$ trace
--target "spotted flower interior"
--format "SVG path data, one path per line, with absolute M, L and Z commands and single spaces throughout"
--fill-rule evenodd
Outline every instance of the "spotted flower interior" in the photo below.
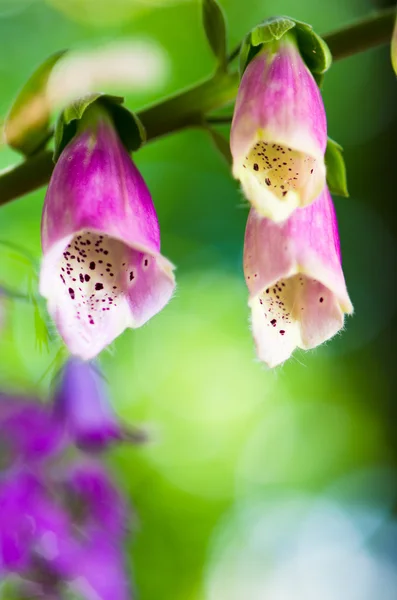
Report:
M 303 316 L 302 313 L 309 308 L 307 304 L 308 295 L 314 293 L 317 288 L 318 293 L 317 302 L 325 308 L 324 302 L 328 292 L 327 288 L 318 282 L 303 275 L 295 275 L 286 279 L 282 279 L 272 286 L 266 289 L 257 300 L 262 308 L 267 327 L 271 328 L 277 331 L 281 337 L 289 333 L 289 329 L 294 326 L 295 322 L 301 320 Z
M 243 163 L 243 168 L 251 172 L 256 178 L 260 184 L 267 187 L 275 196 L 281 200 L 287 196 L 288 192 L 293 191 L 298 191 L 305 187 L 315 172 L 316 164 L 316 160 L 311 157 L 287 147 L 262 141 L 258 141 L 253 147 Z
M 337 299 L 330 289 L 319 282 L 302 274 L 297 274 L 281 280 L 266 289 L 253 301 L 252 310 L 253 329 L 258 351 L 259 357 L 270 366 L 275 366 L 288 358 L 296 347 L 308 349 L 316 346 L 335 334 L 343 324 L 343 316 Z
M 63 295 L 67 297 L 67 309 L 69 320 L 79 324 L 79 333 L 86 342 L 90 342 L 93 336 L 89 329 L 96 329 L 95 335 L 109 323 L 116 321 L 121 323 L 128 319 L 131 306 L 129 295 L 133 293 L 136 286 L 136 294 L 144 293 L 144 289 L 147 285 L 148 272 L 155 260 L 152 256 L 130 248 L 121 242 L 102 234 L 86 231 L 75 236 L 65 249 L 59 264 L 59 283 L 63 289 Z

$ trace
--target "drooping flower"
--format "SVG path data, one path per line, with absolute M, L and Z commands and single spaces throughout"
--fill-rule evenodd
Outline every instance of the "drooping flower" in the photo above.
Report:
M 0 480 L 0 572 L 2 580 L 11 573 L 21 576 L 22 588 L 34 590 L 40 595 L 69 588 L 79 593 L 82 598 L 89 600 L 96 597 L 105 599 L 118 598 L 130 598 L 130 589 L 123 556 L 127 517 L 127 510 L 123 499 L 101 465 L 96 462 L 79 461 L 66 470 L 34 472 L 27 466 L 8 471 Z
M 252 208 L 250 212 L 246 229 L 244 253 L 244 272 L 250 296 L 249 303 L 252 313 L 252 325 L 258 357 L 270 367 L 274 367 L 289 358 L 295 348 L 311 349 L 332 337 L 343 327 L 344 315 L 352 313 L 353 309 L 347 290 L 341 264 L 341 258 L 336 216 L 329 190 L 325 188 L 317 200 L 309 206 L 298 210 L 286 222 L 279 224 L 259 216 Z
M 285 220 L 296 208 L 306 206 L 316 199 L 325 185 L 325 170 L 324 157 L 327 141 L 326 117 L 320 91 L 311 73 L 305 64 L 293 38 L 288 34 L 273 45 L 268 44 L 254 57 L 245 70 L 238 93 L 231 131 L 231 150 L 233 158 L 233 175 L 240 180 L 244 194 L 260 215 L 278 222 Z
M 96 103 L 87 109 L 79 125 L 76 135 L 63 151 L 55 167 L 46 196 L 42 224 L 42 242 L 44 255 L 40 279 L 41 294 L 48 299 L 48 309 L 71 353 L 87 360 L 94 357 L 128 327 L 136 328 L 142 325 L 163 308 L 172 296 L 175 284 L 171 264 L 160 253 L 160 235 L 157 217 L 149 191 L 142 177 L 118 137 L 109 115 Z
M 81 448 L 91 450 L 102 450 L 114 442 L 123 438 L 123 430 L 112 408 L 106 393 L 104 381 L 93 365 L 78 359 L 70 359 L 64 367 L 54 400 L 54 415 L 56 419 L 63 427 L 71 441 Z
M 82 440 L 97 447 L 103 445 L 114 415 L 103 412 L 99 419 L 93 419 L 93 408 L 81 419 L 73 420 L 60 418 L 63 408 L 68 409 L 68 399 L 59 400 L 55 410 L 30 398 L 0 395 L 0 578 L 2 582 L 10 575 L 15 584 L 15 593 L 22 598 L 61 598 L 66 590 L 72 591 L 85 600 L 97 598 L 126 600 L 131 597 L 129 578 L 125 568 L 124 546 L 128 523 L 128 509 L 123 497 L 103 466 L 99 461 L 73 451 L 74 442 Z M 73 402 L 84 401 L 90 394 L 94 395 L 95 374 L 89 364 L 72 359 L 72 367 L 78 372 L 66 374 L 70 381 L 66 391 L 73 395 Z M 102 425 L 105 420 L 106 435 L 97 437 L 96 425 Z M 79 369 L 89 371 L 90 378 L 85 378 Z M 73 463 L 67 459 L 74 455 Z M 65 423 L 68 433 L 65 440 Z

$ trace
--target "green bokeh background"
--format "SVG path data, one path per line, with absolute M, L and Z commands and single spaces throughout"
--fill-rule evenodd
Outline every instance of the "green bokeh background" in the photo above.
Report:
M 146 424 L 153 441 L 145 447 L 116 449 L 108 459 L 110 468 L 134 506 L 135 518 L 128 550 L 128 565 L 141 600 L 206 600 L 208 573 L 217 554 L 213 549 L 214 535 L 229 512 L 243 503 L 298 491 L 316 495 L 325 493 L 333 483 L 367 470 L 388 469 L 381 487 L 373 484 L 372 476 L 364 477 L 357 493 L 361 503 L 368 506 L 375 498 L 381 510 L 390 510 L 397 498 L 394 467 L 397 458 L 395 385 L 396 291 L 395 157 L 397 89 L 387 46 L 335 64 L 326 77 L 323 89 L 331 136 L 344 146 L 351 198 L 335 198 L 340 227 L 345 274 L 355 311 L 338 337 L 309 353 L 299 352 L 284 366 L 269 372 L 255 359 L 248 318 L 247 295 L 242 272 L 242 248 L 247 209 L 237 185 L 206 133 L 198 130 L 181 132 L 146 146 L 135 157 L 153 195 L 161 224 L 163 253 L 177 266 L 177 292 L 168 307 L 140 330 L 126 332 L 100 358 L 116 411 L 129 424 Z M 198 2 L 135 2 L 131 0 L 0 0 L 0 116 L 5 116 L 14 96 L 34 68 L 48 55 L 61 48 L 93 47 L 119 39 L 157 40 L 168 59 L 169 71 L 163 85 L 147 94 L 129 94 L 127 105 L 134 110 L 207 76 L 215 66 L 202 29 Z M 36 342 L 35 311 L 29 303 L 7 301 L 6 325 L 0 336 L 0 384 L 3 389 L 33 392 L 45 397 L 56 365 L 57 339 L 47 349 Z M 287 0 L 223 0 L 231 49 L 252 26 L 271 14 L 288 14 L 311 24 L 322 34 L 366 14 L 376 6 L 368 0 L 323 2 Z M 17 243 L 40 260 L 40 222 L 44 189 L 0 208 L 0 240 Z M 0 246 L 0 282 L 25 292 L 35 282 L 31 267 L 16 254 Z M 3 148 L 0 153 L 1 169 L 19 160 L 16 154 Z

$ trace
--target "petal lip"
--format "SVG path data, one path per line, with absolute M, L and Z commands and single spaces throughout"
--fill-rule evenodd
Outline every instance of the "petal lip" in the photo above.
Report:
M 353 307 L 348 294 L 342 268 L 335 211 L 329 191 L 326 187 L 316 201 L 307 207 L 297 209 L 288 221 L 280 224 L 262 217 L 251 209 L 247 223 L 244 252 L 244 271 L 249 293 L 248 303 L 252 312 L 252 327 L 259 358 L 272 367 L 285 361 L 296 347 L 307 349 L 313 348 L 332 337 L 343 327 L 345 314 L 352 314 Z
M 108 119 L 101 116 L 95 125 L 83 130 L 66 146 L 57 163 L 47 191 L 42 220 L 42 244 L 44 253 L 40 276 L 40 293 L 48 300 L 48 310 L 70 351 L 84 360 L 92 359 L 128 327 L 133 328 L 141 326 L 164 307 L 172 297 L 175 286 L 173 266 L 160 252 L 160 234 L 157 216 L 149 191 L 141 175 L 122 144 Z M 101 273 L 105 284 L 100 287 L 108 292 L 110 283 L 115 284 L 113 303 L 102 307 L 103 314 L 98 311 L 101 304 L 96 305 L 98 319 L 89 314 L 88 306 L 101 300 L 97 298 L 85 297 L 87 287 L 78 287 L 76 308 L 72 309 L 66 290 L 74 293 L 71 300 L 75 300 L 75 289 L 67 286 L 61 271 L 62 261 L 69 244 L 75 244 L 80 236 L 91 236 L 89 253 L 94 247 L 92 236 L 101 236 L 110 247 L 106 249 L 114 273 Z M 126 271 L 131 263 L 140 277 L 133 276 L 129 282 L 121 267 L 121 256 Z M 83 303 L 84 318 L 78 315 Z M 66 270 L 69 284 L 71 275 L 65 265 Z M 66 288 L 61 290 L 60 276 Z M 80 258 L 73 255 L 72 259 L 80 262 Z M 87 269 L 79 263 L 78 269 Z M 143 265 L 138 262 L 146 257 Z M 147 270 L 145 264 L 151 263 Z

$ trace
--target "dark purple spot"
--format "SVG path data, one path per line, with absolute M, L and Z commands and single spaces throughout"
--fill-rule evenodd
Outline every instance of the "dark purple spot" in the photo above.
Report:
M 73 289 L 74 288 L 69 288 L 69 290 L 68 291 L 70 296 L 72 300 L 75 298 L 75 293 Z
M 280 334 L 283 335 L 285 334 L 285 330 L 280 330 Z
M 100 291 L 98 290 L 102 290 L 104 286 L 103 285 L 102 283 L 96 283 L 95 286 L 95 290 Z
M 322 298 L 324 297 L 320 297 L 319 302 L 322 303 L 324 299 Z
M 92 270 L 96 269 L 95 268 L 95 263 L 93 260 L 91 263 L 90 261 L 89 268 Z

